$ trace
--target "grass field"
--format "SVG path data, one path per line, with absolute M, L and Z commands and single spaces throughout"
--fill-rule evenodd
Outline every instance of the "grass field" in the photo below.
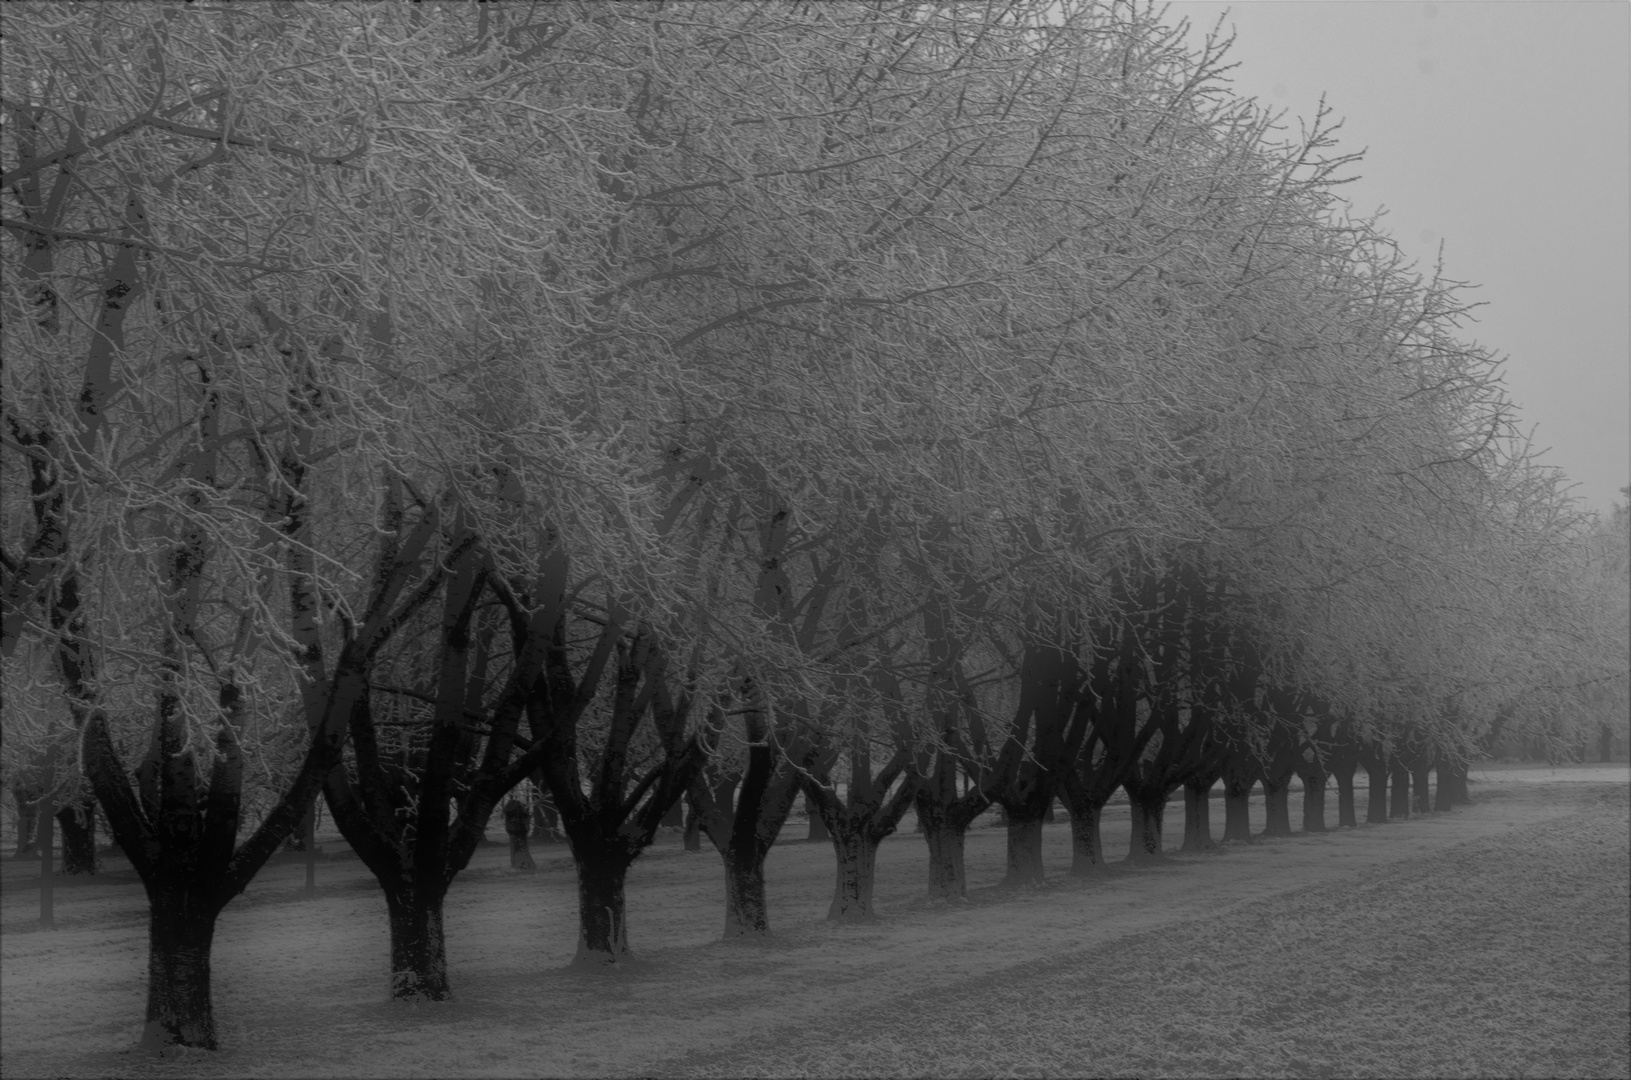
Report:
M 717 856 L 687 854 L 668 836 L 631 871 L 628 914 L 639 965 L 616 975 L 573 973 L 575 889 L 565 849 L 543 849 L 539 875 L 509 874 L 501 848 L 482 849 L 447 905 L 450 964 L 457 1000 L 441 1006 L 388 1003 L 384 903 L 355 860 L 325 860 L 316 899 L 302 897 L 300 865 L 273 865 L 224 914 L 217 938 L 214 997 L 225 1050 L 160 1059 L 128 1052 L 139 1031 L 145 978 L 145 903 L 139 887 L 118 872 L 58 890 L 56 930 L 37 930 L 38 893 L 25 865 L 7 862 L 0 909 L 0 1069 L 8 1078 L 42 1076 L 1080 1075 L 1301 1076 L 1631 1076 L 1631 787 L 1624 766 L 1606 770 L 1505 770 L 1474 774 L 1474 806 L 1397 823 L 1256 843 L 1080 881 L 1068 880 L 1068 825 L 1047 828 L 1045 889 L 1001 891 L 1002 831 L 985 827 L 969 835 L 970 903 L 953 907 L 923 903 L 924 849 L 910 832 L 886 841 L 879 858 L 878 921 L 842 927 L 823 922 L 833 863 L 827 845 L 780 844 L 768 863 L 773 939 L 753 944 L 719 942 L 723 889 Z M 1105 823 L 1112 851 L 1125 846 L 1125 810 Z

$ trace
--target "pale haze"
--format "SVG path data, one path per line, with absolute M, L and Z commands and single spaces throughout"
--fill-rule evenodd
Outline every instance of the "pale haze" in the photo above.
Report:
M 1605 511 L 1631 480 L 1631 233 L 1631 85 L 1627 53 L 1631 5 L 1620 3 L 1525 3 L 1173 2 L 1165 20 L 1190 20 L 1190 43 L 1197 47 L 1222 15 L 1237 37 L 1231 50 L 1233 90 L 1285 115 L 1288 136 L 1315 115 L 1321 94 L 1342 124 L 1338 150 L 1367 152 L 1348 172 L 1360 178 L 1340 189 L 1358 218 L 1386 207 L 1382 225 L 1429 274 L 1442 244 L 1446 277 L 1481 285 L 1466 297 L 1483 303 L 1464 333 L 1506 359 L 1505 382 L 1537 447 L 1551 448 L 1540 460 L 1568 474 L 1576 496 Z

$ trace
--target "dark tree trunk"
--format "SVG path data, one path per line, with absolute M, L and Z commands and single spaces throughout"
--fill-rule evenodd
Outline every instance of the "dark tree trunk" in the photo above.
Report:
M 1431 758 L 1421 758 L 1415 761 L 1411 770 L 1412 778 L 1412 811 L 1417 814 L 1426 814 L 1433 809 L 1429 784 L 1429 777 L 1432 767 Z
M 34 788 L 26 788 L 20 785 L 12 789 L 17 812 L 16 825 L 16 844 L 15 857 L 21 859 L 38 854 L 37 839 L 39 823 L 39 804 L 40 792 Z
M 726 896 L 724 937 L 728 938 L 766 934 L 769 930 L 763 856 L 735 859 L 727 847 L 721 854 L 725 870 Z
M 57 811 L 55 817 L 62 830 L 62 873 L 67 874 L 83 874 L 94 875 L 97 871 L 94 804 L 87 800 L 75 800 Z
M 1102 805 L 1084 801 L 1081 805 L 1071 804 L 1069 822 L 1071 832 L 1072 858 L 1070 872 L 1072 876 L 1084 876 L 1093 874 L 1103 869 L 1106 861 L 1101 834 Z
M 930 899 L 956 901 L 966 899 L 965 841 L 966 827 L 958 828 L 945 821 L 932 823 L 920 815 L 919 820 L 929 853 L 929 877 L 927 894 Z
M 864 745 L 850 748 L 850 775 L 846 797 L 840 798 L 834 786 L 828 786 L 824 769 L 814 770 L 821 779 L 805 778 L 803 785 L 807 804 L 820 816 L 829 831 L 836 857 L 835 885 L 828 920 L 864 920 L 872 918 L 877 846 L 894 831 L 913 802 L 919 779 L 908 770 L 910 751 L 898 747 L 885 767 L 875 775 Z
M 528 835 L 531 823 L 531 813 L 527 807 L 517 800 L 512 800 L 505 806 L 504 817 L 505 830 L 509 840 L 510 856 L 510 868 L 517 871 L 533 872 L 537 869 L 530 852 Z
M 878 843 L 864 827 L 852 830 L 844 829 L 832 833 L 832 841 L 837 859 L 837 879 L 827 918 L 834 921 L 861 921 L 871 919 Z
M 1410 772 L 1400 763 L 1395 761 L 1390 771 L 1391 797 L 1389 808 L 1389 817 L 1399 819 L 1409 818 L 1410 810 Z
M 958 763 L 946 755 L 938 755 L 933 767 L 926 770 L 922 782 L 918 784 L 913 799 L 917 820 L 929 852 L 929 878 L 927 895 L 930 900 L 963 901 L 966 897 L 965 844 L 966 832 L 972 823 L 990 804 L 990 798 L 976 785 L 959 795 L 957 791 Z
M 724 937 L 761 936 L 770 933 L 764 877 L 764 861 L 790 814 L 797 795 L 800 771 L 809 765 L 809 754 L 789 760 L 769 749 L 766 729 L 757 726 L 757 717 L 750 717 L 750 733 L 760 744 L 750 748 L 745 771 L 720 773 L 708 768 L 692 779 L 685 799 L 691 816 L 687 831 L 695 830 L 699 839 L 705 833 L 722 858 L 726 880 Z
M 1266 812 L 1265 828 L 1262 835 L 1266 837 L 1288 836 L 1292 834 L 1289 806 L 1289 786 L 1290 774 L 1274 777 L 1265 776 L 1263 783 Z
M 1434 794 L 1434 810 L 1442 812 L 1452 809 L 1453 803 L 1451 799 L 1452 786 L 1448 779 L 1449 766 L 1445 759 L 1441 757 L 1436 760 L 1434 767 L 1437 777 L 1437 782 Z
M 216 916 L 210 905 L 200 905 L 182 892 L 154 897 L 150 909 L 149 967 L 146 1021 L 141 1042 L 143 1048 L 161 1051 L 172 1044 L 214 1050 L 218 1045 L 211 1000 L 211 952 Z
M 1210 791 L 1217 781 L 1215 775 L 1186 782 L 1184 786 L 1184 837 L 1181 851 L 1196 852 L 1211 850 L 1216 846 L 1212 838 L 1210 828 Z
M 1010 807 L 1008 816 L 1007 835 L 1006 874 L 1001 884 L 1005 886 L 1040 885 L 1044 882 L 1042 858 L 1042 818 L 1040 805 L 1035 816 L 1022 818 Z
M 1357 760 L 1345 759 L 1335 763 L 1333 773 L 1338 785 L 1339 827 L 1357 827 L 1355 799 L 1354 778 L 1358 765 Z
M 1302 825 L 1304 833 L 1315 833 L 1327 831 L 1325 815 L 1326 774 L 1322 769 L 1308 768 L 1301 773 L 1304 786 Z
M 391 998 L 398 1000 L 447 1000 L 451 995 L 447 967 L 443 918 L 443 895 L 403 889 L 397 892 L 387 891 L 391 947 Z
M 627 870 L 634 856 L 615 851 L 580 851 L 573 845 L 577 861 L 580 933 L 574 966 L 598 967 L 626 962 L 631 958 L 627 934 L 624 884 Z
M 1377 758 L 1362 762 L 1368 779 L 1367 824 L 1387 823 L 1388 819 L 1387 786 L 1388 774 L 1385 762 Z
M 1598 750 L 1600 763 L 1609 763 L 1613 761 L 1614 737 L 1614 729 L 1605 721 L 1599 728 L 1598 737 Z
M 811 799 L 807 795 L 804 800 L 805 810 L 808 822 L 807 842 L 813 842 L 831 840 L 832 836 L 821 816 Z
M 1090 749 L 1079 753 L 1078 759 L 1064 772 L 1061 785 L 1064 804 L 1068 811 L 1071 836 L 1072 856 L 1070 873 L 1074 876 L 1085 876 L 1100 872 L 1107 862 L 1101 831 L 1103 807 L 1120 787 L 1126 773 L 1126 754 L 1119 757 L 1106 753 L 1097 761 Z
M 702 851 L 701 836 L 702 832 L 701 823 L 701 815 L 694 804 L 687 798 L 686 805 L 686 815 L 683 836 L 683 849 L 687 852 L 698 852 Z
M 1131 832 L 1127 859 L 1135 863 L 1163 859 L 1163 827 L 1166 793 L 1158 788 L 1152 792 L 1142 792 L 1136 798 L 1129 791 L 1129 803 L 1131 811 Z
M 1255 778 L 1247 776 L 1225 776 L 1225 822 L 1224 841 L 1250 842 L 1254 839 L 1250 827 L 1249 802 L 1252 789 L 1255 785 Z
M 1438 784 L 1435 805 L 1435 809 L 1447 811 L 1457 805 L 1463 805 L 1471 802 L 1467 787 L 1468 764 L 1461 762 L 1457 762 L 1440 758 L 1436 765 Z

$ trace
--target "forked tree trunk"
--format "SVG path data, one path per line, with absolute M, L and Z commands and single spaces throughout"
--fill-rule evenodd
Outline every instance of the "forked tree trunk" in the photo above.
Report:
M 1146 862 L 1162 859 L 1163 827 L 1166 793 L 1159 790 L 1155 792 L 1141 792 L 1137 798 L 1129 794 L 1129 804 L 1131 811 L 1131 831 L 1127 858 L 1131 862 Z
M 634 857 L 614 850 L 580 851 L 578 845 L 573 845 L 577 863 L 580 933 L 573 966 L 598 967 L 626 962 L 630 959 L 626 922 L 625 887 L 626 872 Z
M 1333 772 L 1338 788 L 1339 827 L 1357 827 L 1355 799 L 1354 777 L 1358 766 L 1356 759 L 1336 762 Z
M 1007 828 L 1006 874 L 1001 883 L 1005 887 L 1040 885 L 1044 883 L 1042 852 L 1043 823 L 1039 805 L 1034 816 L 1020 817 L 1013 808 L 1009 808 Z
M 1208 777 L 1186 782 L 1184 786 L 1184 837 L 1181 851 L 1196 852 L 1211 850 L 1216 847 L 1210 832 L 1210 791 L 1216 782 L 1216 777 Z
M 1388 774 L 1385 763 L 1379 760 L 1364 762 L 1364 768 L 1368 778 L 1367 824 L 1379 824 L 1388 822 L 1387 786 Z
M 1390 770 L 1391 796 L 1389 811 L 1389 818 L 1405 819 L 1410 816 L 1410 773 L 1401 763 L 1395 762 Z
M 989 799 L 975 787 L 958 795 L 956 781 L 956 765 L 941 757 L 916 788 L 913 803 L 920 831 L 928 848 L 929 864 L 928 898 L 932 900 L 963 901 L 966 897 L 965 843 L 967 830 L 975 819 L 990 805 Z
M 843 829 L 832 832 L 831 837 L 837 861 L 837 872 L 834 892 L 826 918 L 835 921 L 864 921 L 873 918 L 872 904 L 875 881 L 878 841 L 872 838 L 867 829 Z
M 704 832 L 721 856 L 725 879 L 724 938 L 764 936 L 770 932 L 764 870 L 765 859 L 790 813 L 797 794 L 799 769 L 808 764 L 808 756 L 799 762 L 783 760 L 765 744 L 750 748 L 746 769 L 742 773 L 704 774 L 694 777 L 684 800 L 689 812 L 688 831 L 695 829 L 699 841 Z
M 440 893 L 428 894 L 405 888 L 396 892 L 386 891 L 390 932 L 391 976 L 391 997 L 396 1000 L 446 1001 L 451 995 L 447 968 L 443 914 L 444 895 Z
M 176 1044 L 215 1051 L 218 1047 L 211 1000 L 211 949 L 217 913 L 207 904 L 201 905 L 181 891 L 154 897 L 151 904 L 147 1011 L 141 1047 L 157 1051 Z

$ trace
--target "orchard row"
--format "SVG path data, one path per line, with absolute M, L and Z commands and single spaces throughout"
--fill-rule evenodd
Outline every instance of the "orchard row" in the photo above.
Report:
M 1334 192 L 1357 156 L 1339 154 L 1324 112 L 1298 134 L 1227 90 L 1222 42 L 1195 53 L 1147 6 L 995 0 L 984 4 L 17 5 L 4 38 L 0 270 L 6 354 L 0 457 L 5 779 L 85 853 L 95 799 L 152 903 L 148 1041 L 215 1047 L 208 964 L 217 917 L 322 799 L 388 899 L 394 995 L 448 994 L 441 904 L 494 812 L 524 780 L 547 789 L 579 868 L 581 961 L 615 964 L 625 953 L 623 877 L 674 804 L 687 801 L 725 859 L 732 933 L 765 929 L 763 858 L 802 791 L 840 850 L 833 917 L 867 915 L 876 845 L 914 804 L 929 838 L 934 889 L 961 892 L 963 830 L 992 803 L 1006 811 L 1014 879 L 1039 875 L 1040 823 L 1056 797 L 1069 804 L 1078 861 L 1099 862 L 1098 811 L 1122 788 L 1154 853 L 1168 794 L 1263 783 L 1275 828 L 1288 827 L 1287 777 L 1348 791 L 1356 767 L 1458 777 L 1496 739 L 1526 740 L 1561 755 L 1625 721 L 1625 528 L 1582 515 L 1525 444 L 1489 353 L 1460 335 L 1467 306 L 1440 271 L 1423 277 L 1373 222 L 1351 220 Z

